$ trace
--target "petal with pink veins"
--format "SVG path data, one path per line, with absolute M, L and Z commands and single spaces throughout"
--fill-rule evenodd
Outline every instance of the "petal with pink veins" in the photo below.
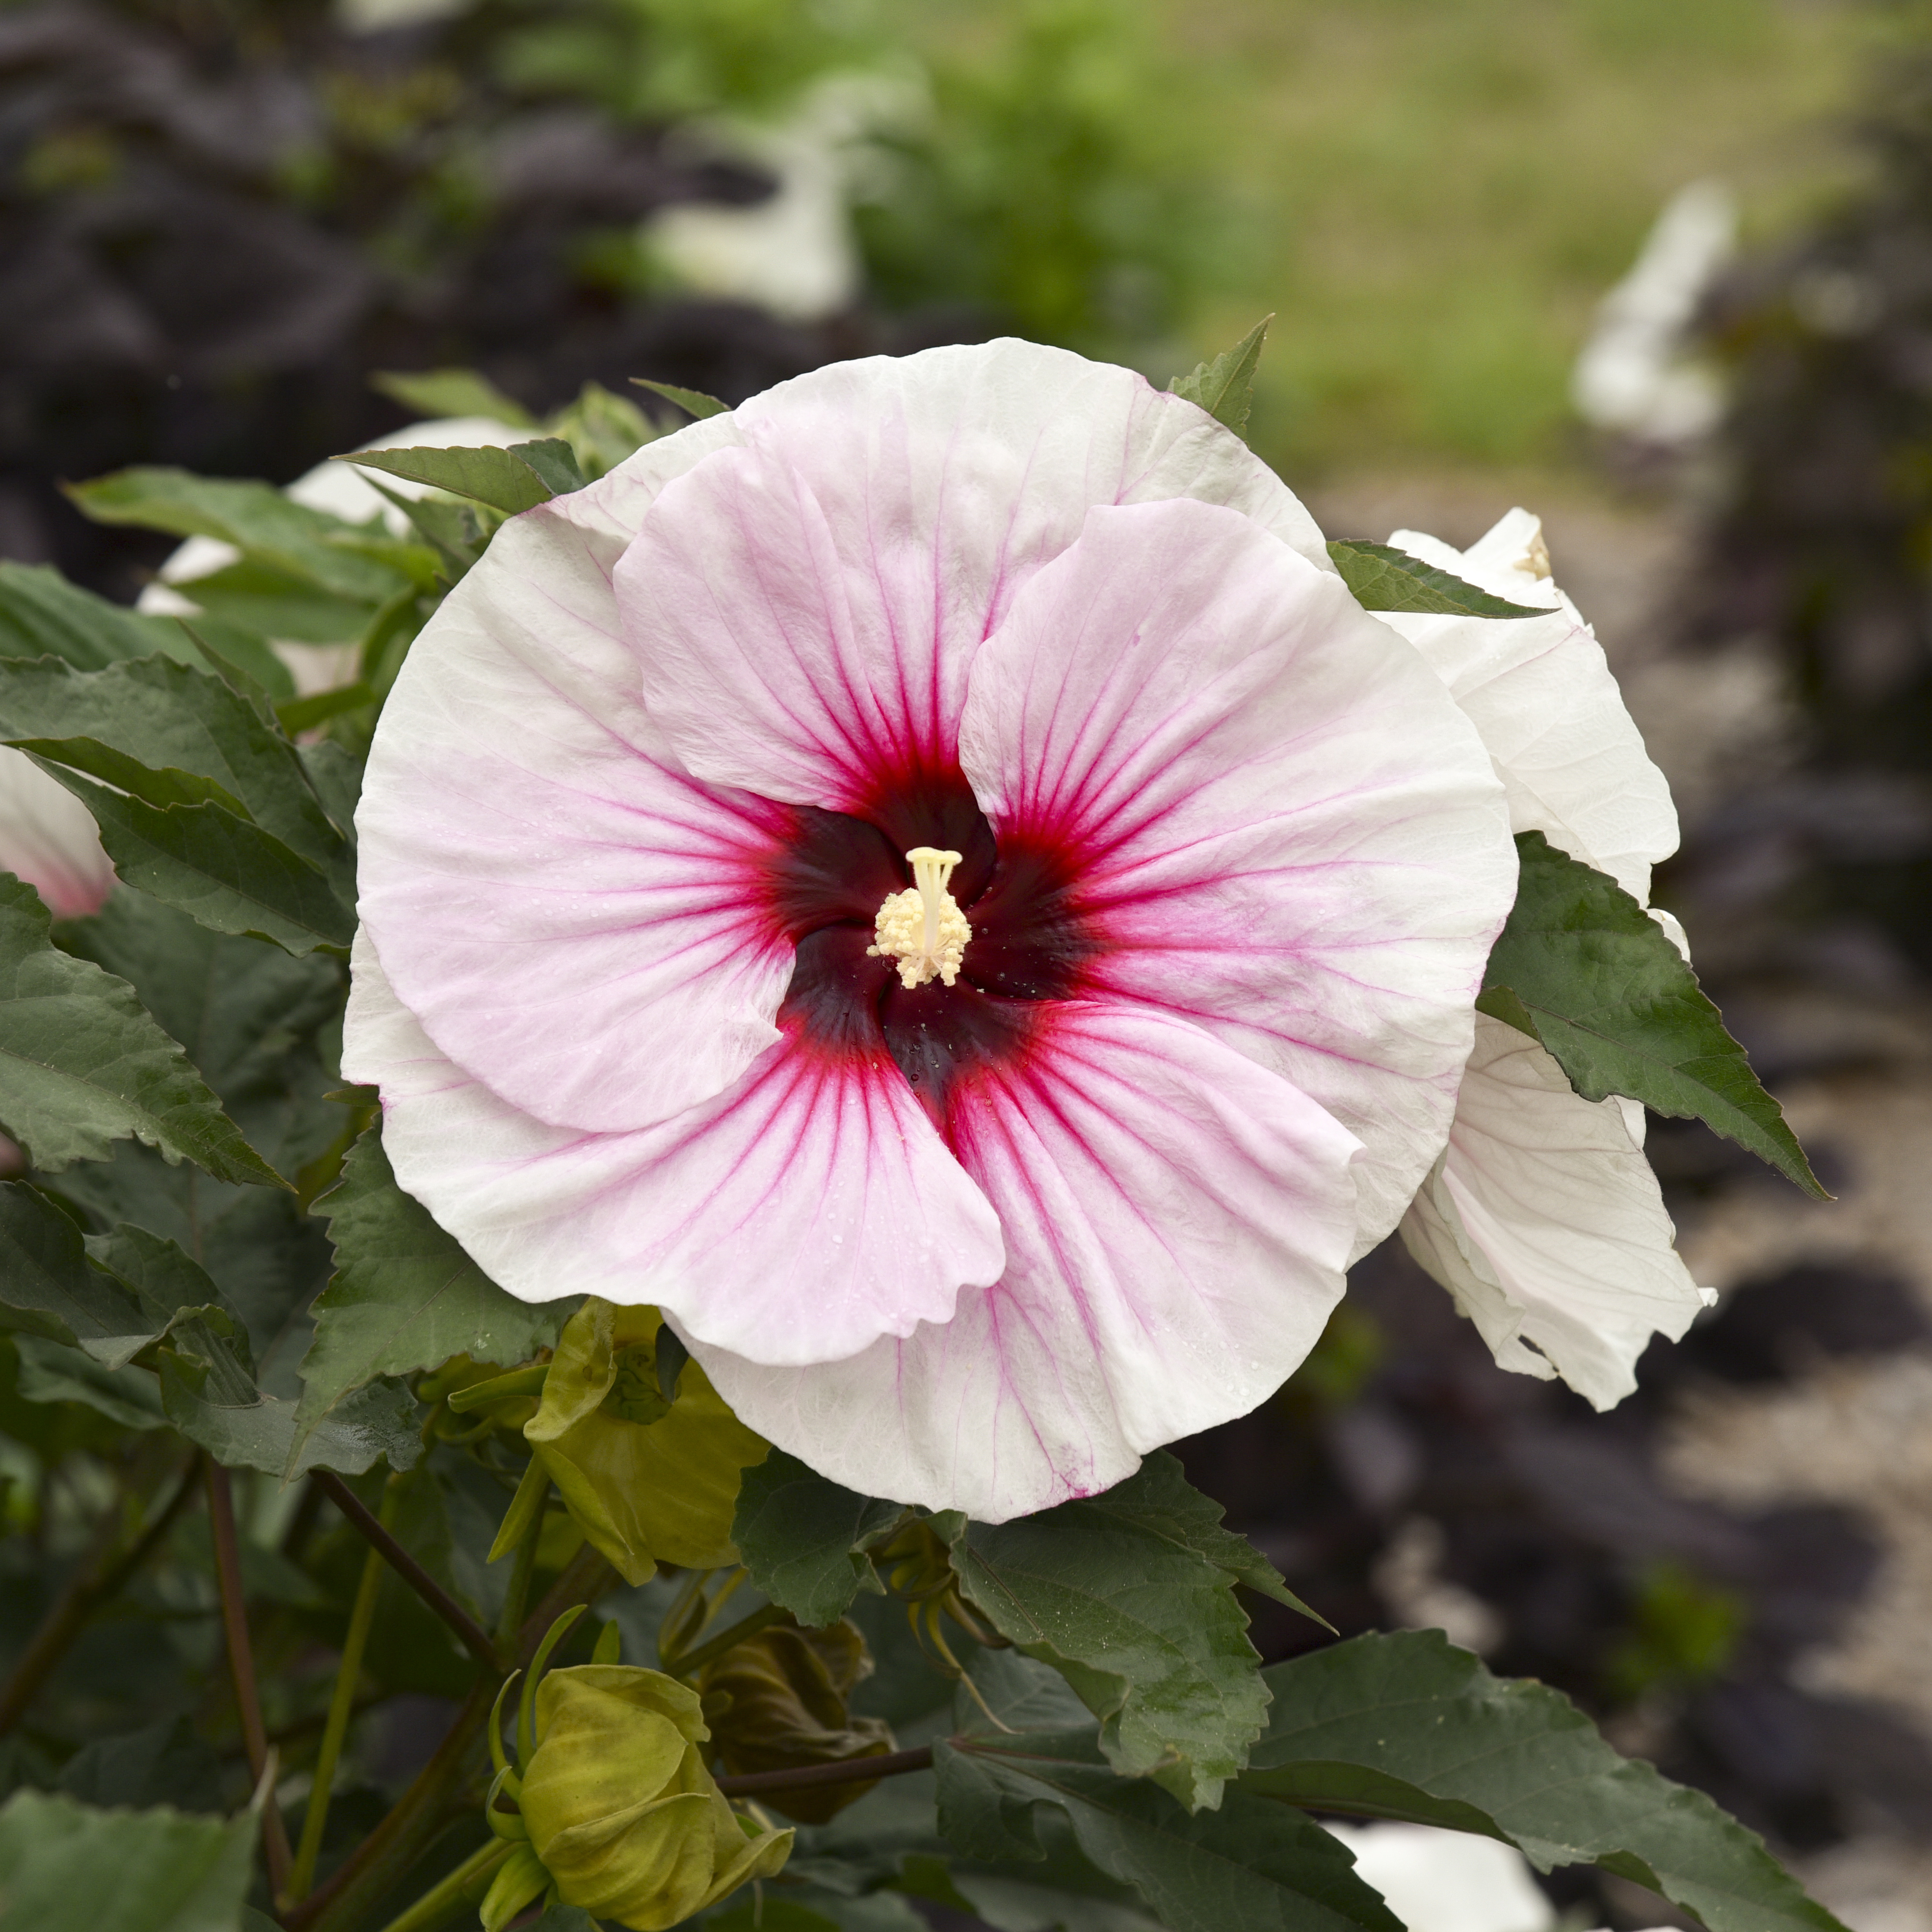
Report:
M 116 884 L 116 873 L 100 842 L 94 820 L 86 806 L 56 779 L 40 770 L 25 753 L 10 747 L 0 746 L 0 867 L 34 886 L 56 918 L 81 917 L 98 912 Z
M 949 1138 L 999 1213 L 1006 1242 L 1006 1271 L 993 1288 L 962 1290 L 952 1322 L 878 1342 L 852 1359 L 778 1371 L 697 1342 L 698 1359 L 742 1420 L 824 1473 L 862 1492 L 956 1509 L 994 1523 L 1112 1486 L 1152 1448 L 1249 1412 L 1306 1357 L 1342 1292 L 1357 1220 L 1350 1165 L 1359 1144 L 1331 1116 L 1284 1080 L 1184 1021 L 1115 1005 L 1071 1002 L 1035 1010 L 1040 1031 L 1028 1055 L 988 1070 L 955 1092 L 948 1112 Z
M 1080 541 L 1030 579 L 975 662 L 962 734 L 962 762 L 1003 844 L 1066 854 L 1073 908 L 1094 938 L 1083 970 L 1093 991 L 1183 1015 L 1311 1095 L 1363 1141 L 1361 1251 L 1391 1230 L 1446 1138 L 1485 959 L 1514 896 L 1516 866 L 1498 784 L 1477 734 L 1421 659 L 1358 607 L 1340 583 L 1230 510 L 1180 500 L 1089 512 Z
M 1320 532 L 1298 502 L 1240 440 L 1191 404 L 1154 390 L 1135 373 L 1031 344 L 1006 341 L 838 364 L 777 386 L 735 413 L 742 446 L 720 452 L 664 489 L 617 569 L 616 579 L 651 710 L 688 770 L 710 781 L 832 810 L 858 808 L 882 776 L 950 765 L 970 660 L 1030 575 L 1077 539 L 1090 506 L 1190 496 L 1225 504 L 1330 572 Z
M 659 1304 L 693 1341 L 773 1366 L 816 1361 L 950 1318 L 960 1289 L 998 1280 L 1004 1261 L 993 1206 L 949 1152 L 882 1045 L 864 1053 L 848 1043 L 829 1053 L 788 1037 L 757 1060 L 730 1090 L 669 1121 L 626 1132 L 601 1134 L 543 1124 L 470 1077 L 441 1052 L 394 992 L 366 926 L 356 939 L 344 1074 L 382 1087 L 385 1148 L 399 1180 L 507 1292 L 533 1303 L 588 1292 L 622 1304 Z
M 358 812 L 360 905 L 396 989 L 446 1054 L 541 1121 L 608 1132 L 648 1126 L 722 1093 L 779 1038 L 773 1020 L 792 968 L 791 945 L 761 897 L 764 868 L 790 814 L 764 801 L 694 782 L 666 752 L 639 698 L 638 667 L 622 633 L 608 575 L 626 538 L 619 519 L 641 515 L 652 481 L 728 440 L 717 419 L 650 446 L 603 481 L 508 522 L 405 662 L 373 748 Z
M 1383 619 L 1416 646 L 1476 724 L 1508 790 L 1513 832 L 1539 831 L 1569 855 L 1607 873 L 1642 904 L 1647 904 L 1652 867 L 1677 849 L 1679 828 L 1667 781 L 1648 756 L 1593 632 L 1548 575 L 1539 519 L 1515 509 L 1466 553 L 1414 531 L 1396 531 L 1392 544 L 1517 604 L 1548 608 L 1548 616 L 1526 619 L 1433 616 L 1389 612 Z
M 1558 1063 L 1538 1043 L 1506 1024 L 1481 1014 L 1448 1145 L 1401 1225 L 1403 1243 L 1475 1324 L 1502 1366 L 1546 1379 L 1557 1375 L 1602 1411 L 1634 1390 L 1636 1364 L 1654 1334 L 1676 1340 L 1714 1297 L 1696 1286 L 1673 1248 L 1674 1230 L 1642 1148 L 1642 1110 L 1614 1097 L 1593 1103 L 1574 1094 Z

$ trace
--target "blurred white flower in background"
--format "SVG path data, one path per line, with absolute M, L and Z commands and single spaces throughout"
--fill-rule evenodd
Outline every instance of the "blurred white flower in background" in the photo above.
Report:
M 1325 1827 L 1354 1854 L 1358 1876 L 1380 1893 L 1409 1932 L 1550 1932 L 1557 1922 L 1554 1906 L 1534 1882 L 1528 1862 L 1516 1848 L 1489 1838 L 1418 1825 L 1390 1822 Z
M 687 202 L 662 209 L 645 224 L 644 237 L 658 265 L 688 292 L 758 305 L 786 321 L 811 323 L 850 308 L 860 294 L 863 267 L 849 210 L 872 190 L 884 160 L 872 137 L 922 118 L 928 105 L 922 85 L 908 76 L 850 72 L 826 75 L 806 90 L 784 120 L 766 124 L 719 121 L 682 131 L 684 138 L 769 172 L 778 184 L 770 197 L 743 207 Z
M 1724 391 L 1717 371 L 1694 353 L 1689 332 L 1704 297 L 1736 248 L 1737 212 L 1731 193 L 1718 182 L 1700 181 L 1684 188 L 1668 202 L 1652 228 L 1633 268 L 1602 301 L 1592 332 L 1572 372 L 1572 400 L 1579 413 L 1594 427 L 1668 448 L 1681 447 L 1708 434 L 1723 413 Z

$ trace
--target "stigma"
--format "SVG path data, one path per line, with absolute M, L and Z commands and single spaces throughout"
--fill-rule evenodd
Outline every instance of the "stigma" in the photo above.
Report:
M 950 879 L 962 857 L 958 852 L 919 846 L 904 855 L 914 872 L 914 886 L 887 896 L 875 916 L 875 944 L 867 949 L 867 956 L 896 959 L 903 986 L 910 991 L 937 977 L 948 988 L 956 982 L 972 928 L 948 890 Z

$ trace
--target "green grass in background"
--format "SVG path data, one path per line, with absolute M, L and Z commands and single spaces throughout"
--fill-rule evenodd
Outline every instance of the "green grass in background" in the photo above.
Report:
M 1598 299 L 1628 266 L 1664 199 L 1690 179 L 1714 174 L 1741 195 L 1749 235 L 1773 232 L 1845 178 L 1842 128 L 1881 26 L 1877 8 L 1851 0 L 1159 0 L 1167 43 L 1190 70 L 1189 92 L 1214 104 L 1199 123 L 1204 154 L 1241 205 L 1214 293 L 1187 320 L 1195 347 L 1219 346 L 1270 308 L 1280 314 L 1264 366 L 1253 434 L 1264 454 L 1304 482 L 1341 472 L 1424 464 L 1565 466 L 1577 444 L 1565 399 L 1568 370 Z

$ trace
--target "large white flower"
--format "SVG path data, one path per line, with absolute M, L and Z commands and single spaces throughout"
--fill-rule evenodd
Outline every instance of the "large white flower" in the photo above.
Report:
M 644 448 L 602 480 L 511 520 L 414 645 L 376 734 L 359 812 L 361 915 L 344 1072 L 380 1086 L 397 1176 L 512 1293 L 658 1304 L 748 1424 L 854 1488 L 999 1520 L 1118 1482 L 1148 1448 L 1250 1409 L 1300 1363 L 1338 1297 L 1351 1254 L 1391 1230 L 1447 1136 L 1484 962 L 1515 887 L 1502 796 L 1478 734 L 1423 662 L 1347 596 L 1307 513 L 1232 434 L 1129 371 L 1006 341 L 826 368 Z
M 1558 1375 L 1601 1410 L 1634 1389 L 1636 1364 L 1654 1333 L 1677 1340 L 1711 1298 L 1694 1284 L 1672 1246 L 1675 1232 L 1643 1150 L 1643 1109 L 1616 1096 L 1594 1103 L 1576 1095 L 1553 1057 L 1518 1030 L 1480 1013 L 1448 1143 L 1400 1225 L 1403 1242 L 1478 1327 L 1503 1367 L 1546 1378 Z M 1593 632 L 1552 581 L 1538 520 L 1518 508 L 1465 553 L 1410 530 L 1394 533 L 1392 544 L 1514 603 L 1546 608 L 1548 616 L 1514 620 L 1388 615 L 1385 620 L 1414 644 L 1476 724 L 1506 788 L 1514 832 L 1540 831 L 1555 847 L 1609 874 L 1645 904 L 1653 865 L 1675 850 L 1679 835 L 1666 781 L 1648 758 Z M 1682 930 L 1666 914 L 1652 913 L 1687 956 Z

